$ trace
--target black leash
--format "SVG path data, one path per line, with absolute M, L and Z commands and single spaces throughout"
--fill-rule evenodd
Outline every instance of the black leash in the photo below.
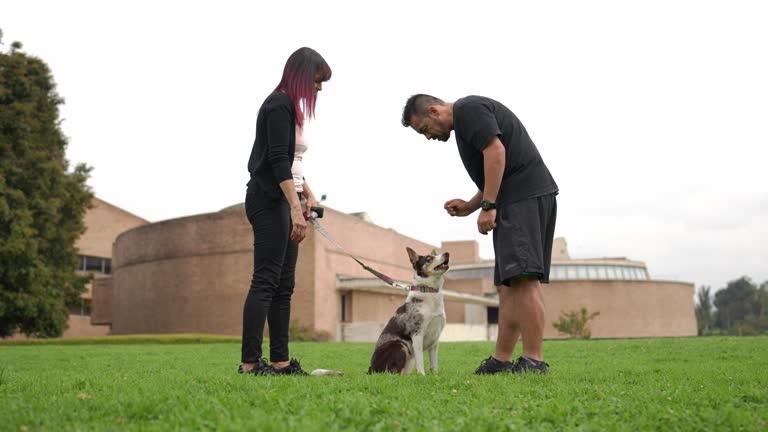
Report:
M 368 266 L 356 257 L 347 251 L 337 242 L 333 238 L 322 226 L 317 219 L 322 218 L 324 208 L 315 207 L 311 207 L 311 216 L 306 218 L 315 228 L 320 233 L 346 255 L 350 257 L 366 270 L 371 273 L 384 282 L 391 286 L 404 289 L 407 291 L 415 290 L 425 292 L 422 288 L 411 285 L 405 285 L 395 281 L 390 277 Z

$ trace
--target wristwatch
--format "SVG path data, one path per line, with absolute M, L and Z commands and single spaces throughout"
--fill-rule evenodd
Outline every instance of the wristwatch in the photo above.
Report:
M 487 211 L 496 209 L 496 203 L 493 203 L 487 200 L 483 199 L 480 203 L 480 205 L 481 209 Z

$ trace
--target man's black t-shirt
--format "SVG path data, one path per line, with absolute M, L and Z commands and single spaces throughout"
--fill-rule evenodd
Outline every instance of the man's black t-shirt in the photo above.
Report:
M 506 160 L 500 188 L 496 201 L 501 204 L 509 203 L 557 192 L 558 187 L 523 125 L 515 115 L 505 106 L 499 102 L 489 98 L 480 96 L 467 96 L 456 101 L 453 107 L 454 129 L 459 152 L 463 163 L 471 178 L 481 192 L 484 188 L 484 177 L 483 150 L 494 136 L 498 136 L 505 148 Z

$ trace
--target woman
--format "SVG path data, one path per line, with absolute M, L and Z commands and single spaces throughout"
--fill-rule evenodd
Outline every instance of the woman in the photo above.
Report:
M 290 318 L 290 302 L 294 287 L 298 245 L 306 235 L 307 225 L 291 169 L 296 149 L 296 130 L 302 130 L 305 121 L 314 117 L 317 94 L 322 90 L 322 83 L 331 79 L 331 69 L 321 55 L 309 48 L 304 47 L 294 52 L 286 62 L 281 82 L 262 104 L 257 117 L 256 136 L 248 163 L 250 175 L 245 202 L 246 213 L 254 233 L 254 267 L 251 285 L 244 306 L 241 363 L 238 372 L 259 375 L 306 374 L 295 359 L 290 359 L 288 353 L 288 333 Z M 265 320 L 269 323 L 270 351 L 270 365 L 262 357 L 262 339 Z M 304 185 L 305 197 L 310 205 L 315 201 L 308 187 Z

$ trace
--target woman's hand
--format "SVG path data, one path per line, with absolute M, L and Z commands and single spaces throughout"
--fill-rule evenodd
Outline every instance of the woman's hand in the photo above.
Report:
M 305 213 L 307 218 L 311 217 L 312 207 L 317 207 L 317 202 L 314 197 L 315 196 L 311 195 L 307 197 L 306 198 L 306 208 Z
M 297 206 L 291 206 L 291 214 L 292 230 L 290 238 L 293 242 L 299 243 L 306 237 L 307 229 L 307 223 L 305 219 L 304 215 L 302 211 L 301 204 Z
M 317 207 L 317 201 L 308 184 L 304 178 L 303 190 L 303 194 L 306 200 L 306 204 L 305 213 L 307 218 L 311 217 L 311 207 Z

